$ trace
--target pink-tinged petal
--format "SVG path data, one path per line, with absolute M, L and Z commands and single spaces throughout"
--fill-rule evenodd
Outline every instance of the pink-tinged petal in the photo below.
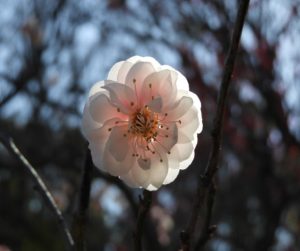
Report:
M 124 126 L 119 126 L 112 128 L 111 133 L 108 140 L 107 145 L 106 147 L 113 157 L 119 162 L 124 160 L 129 150 L 129 139 L 127 131 L 128 131 L 128 126 L 126 125 Z
M 162 108 L 162 98 L 160 97 L 158 97 L 154 99 L 147 104 L 149 105 L 147 105 L 150 110 L 157 113 L 160 113 Z
M 178 131 L 177 126 L 175 122 L 169 124 L 164 126 L 164 127 L 159 129 L 158 134 L 156 139 L 159 144 L 164 148 L 166 152 L 170 151 L 171 148 L 177 143 L 178 139 Z
M 168 111 L 165 111 L 167 115 L 167 120 L 172 121 L 174 121 L 180 118 L 192 107 L 193 103 L 193 102 L 192 98 L 184 96 L 178 101 L 176 103 L 172 109 Z
M 181 73 L 169 66 L 161 66 L 154 58 L 134 56 L 125 61 L 119 62 L 112 67 L 108 75 L 108 80 L 96 83 L 91 89 L 88 100 L 84 109 L 82 128 L 84 135 L 88 139 L 94 164 L 99 168 L 121 178 L 128 185 L 134 187 L 142 187 L 148 190 L 157 190 L 161 185 L 170 183 L 178 176 L 179 170 L 187 168 L 191 163 L 194 157 L 194 150 L 198 140 L 197 136 L 202 130 L 201 104 L 199 99 L 194 93 L 190 92 L 187 80 Z M 143 121 L 152 122 L 150 129 L 156 131 L 138 135 L 132 135 L 128 130 L 129 125 L 136 126 L 136 113 L 141 111 L 139 121 L 143 127 Z M 143 135 L 153 135 L 152 139 L 147 137 L 147 142 Z M 146 126 L 143 130 L 148 130 Z
M 136 106 L 137 104 L 136 97 L 132 89 L 126 85 L 114 82 L 110 82 L 103 87 L 103 88 L 107 90 L 109 93 L 110 99 L 112 104 L 113 104 L 118 108 L 119 108 L 121 112 L 127 114 L 131 113 Z
M 178 175 L 180 170 L 178 169 L 169 168 L 168 171 L 167 175 L 163 183 L 163 185 L 165 185 L 170 183 L 174 181 Z
M 155 72 L 155 70 L 152 64 L 148 62 L 137 62 L 131 67 L 126 77 L 125 83 L 132 89 L 133 89 L 138 97 L 140 97 L 142 86 L 143 83 L 146 77 L 150 75 L 151 73 Z
M 178 78 L 176 76 L 176 72 L 168 70 L 163 70 L 161 71 L 152 73 L 144 80 L 143 87 L 141 91 L 141 100 L 143 104 L 148 104 L 154 99 L 158 97 L 162 97 L 162 103 L 163 107 L 166 107 L 172 101 L 173 103 L 176 97 L 176 95 L 177 91 L 175 83 L 174 78 Z
M 108 80 L 114 81 L 118 82 L 118 74 L 120 70 L 125 62 L 126 61 L 120 61 L 113 65 L 108 74 L 107 79 Z
M 90 130 L 86 137 L 90 142 L 95 143 L 93 142 L 105 143 L 109 136 L 110 136 L 112 128 L 120 124 L 120 123 L 124 123 L 121 125 L 127 124 L 127 123 L 121 120 L 119 119 L 121 118 L 113 118 L 111 119 L 106 121 L 101 127 Z
M 106 144 L 107 141 L 110 135 L 110 130 L 108 130 L 117 124 L 115 123 L 119 123 L 119 119 L 114 118 L 110 120 L 105 122 L 105 123 L 101 128 L 97 129 L 91 130 L 87 136 L 87 138 L 89 141 L 89 147 L 91 151 L 92 159 L 96 167 L 103 171 L 106 171 L 105 167 L 103 164 L 103 156 Z
M 113 118 L 117 118 L 124 119 L 128 118 L 128 116 L 119 112 L 118 111 L 117 107 L 113 106 L 106 95 L 102 94 L 100 94 L 92 99 L 90 102 L 89 107 L 89 112 L 93 120 L 100 124 L 102 124 L 106 121 Z

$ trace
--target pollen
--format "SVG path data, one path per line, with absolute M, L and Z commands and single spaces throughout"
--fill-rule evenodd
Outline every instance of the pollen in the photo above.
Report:
M 150 141 L 156 137 L 157 136 L 158 124 L 158 115 L 154 112 L 147 106 L 137 110 L 136 111 L 131 117 L 129 125 L 129 129 L 132 134 L 136 136 L 142 136 L 146 141 Z

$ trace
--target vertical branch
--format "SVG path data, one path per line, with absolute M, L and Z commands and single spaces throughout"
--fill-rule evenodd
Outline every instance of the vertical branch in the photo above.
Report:
M 231 41 L 230 46 L 225 63 L 221 84 L 220 90 L 218 98 L 216 115 L 214 120 L 212 134 L 212 147 L 209 160 L 204 174 L 200 177 L 192 212 L 191 217 L 186 230 L 181 233 L 181 241 L 182 243 L 181 250 L 186 251 L 190 250 L 193 237 L 198 220 L 200 210 L 203 206 L 205 202 L 209 204 L 211 199 L 209 193 L 212 188 L 213 178 L 218 168 L 219 158 L 221 148 L 222 134 L 223 121 L 226 101 L 230 84 L 230 80 L 232 75 L 235 60 L 243 26 L 249 3 L 249 0 L 241 0 L 239 7 Z M 206 224 L 209 228 L 212 206 L 212 202 L 211 205 L 208 209 L 205 216 L 210 220 Z
M 139 198 L 140 202 L 139 206 L 137 219 L 136 226 L 133 236 L 134 240 L 134 251 L 142 251 L 142 244 L 143 228 L 146 217 L 147 214 L 150 208 L 152 200 L 152 193 L 146 190 L 144 190 L 143 193 L 143 198 L 141 195 Z
M 87 212 L 89 205 L 90 196 L 91 180 L 92 176 L 93 166 L 90 150 L 88 149 L 87 148 L 85 162 L 83 170 L 81 183 L 79 196 L 77 208 L 74 219 L 73 231 L 74 235 L 76 250 L 77 251 L 82 251 L 86 250 L 85 236 L 85 232 L 87 217 Z
M 209 188 L 206 201 L 206 209 L 205 213 L 204 222 L 200 238 L 197 241 L 195 248 L 195 250 L 200 250 L 211 237 L 213 235 L 216 230 L 216 225 L 210 225 L 211 223 L 212 211 L 214 203 L 215 195 L 216 190 L 214 182 L 212 182 Z
M 1 133 L 0 136 L 0 140 L 6 149 L 10 152 L 13 157 L 17 159 L 19 163 L 23 166 L 26 171 L 36 185 L 38 191 L 44 200 L 47 205 L 54 214 L 58 221 L 60 225 L 69 249 L 72 250 L 74 249 L 74 241 L 66 222 L 53 197 L 46 186 L 42 179 L 36 171 L 35 169 L 20 151 L 13 141 L 13 139 Z

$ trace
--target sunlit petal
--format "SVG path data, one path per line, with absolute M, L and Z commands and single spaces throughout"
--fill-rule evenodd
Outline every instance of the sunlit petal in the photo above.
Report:
M 82 123 L 82 130 L 84 135 L 89 142 L 93 161 L 96 167 L 118 177 L 130 186 L 144 188 L 150 191 L 154 191 L 165 185 L 174 181 L 182 169 L 186 169 L 192 162 L 194 158 L 194 152 L 198 139 L 198 135 L 202 130 L 201 104 L 199 99 L 194 93 L 190 92 L 187 80 L 182 74 L 173 68 L 165 65 L 161 66 L 154 58 L 135 56 L 117 63 L 110 70 L 107 80 L 96 83 L 90 90 L 89 96 L 84 108 Z
M 110 136 L 106 146 L 108 150 L 115 159 L 120 162 L 124 160 L 129 150 L 129 142 L 127 132 L 128 128 L 126 124 L 125 126 L 117 126 L 112 128 Z
M 106 121 L 115 117 L 122 119 L 126 119 L 124 118 L 128 117 L 120 112 L 118 112 L 117 107 L 113 106 L 106 95 L 102 94 L 94 98 L 90 103 L 89 108 L 89 112 L 91 116 L 94 121 L 100 124 L 102 124 Z

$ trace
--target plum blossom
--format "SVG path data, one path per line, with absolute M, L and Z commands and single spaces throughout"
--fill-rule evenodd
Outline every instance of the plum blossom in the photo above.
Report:
M 83 111 L 82 130 L 85 137 L 88 141 L 94 165 L 101 170 L 118 177 L 131 187 L 140 187 L 150 190 L 156 190 L 162 186 L 173 182 L 178 175 L 180 170 L 185 169 L 190 165 L 194 157 L 194 152 L 197 142 L 197 134 L 202 131 L 201 103 L 198 97 L 189 90 L 189 85 L 186 79 L 180 72 L 169 66 L 159 64 L 154 58 L 135 56 L 123 61 L 116 63 L 111 69 L 106 80 L 96 83 L 91 89 Z

